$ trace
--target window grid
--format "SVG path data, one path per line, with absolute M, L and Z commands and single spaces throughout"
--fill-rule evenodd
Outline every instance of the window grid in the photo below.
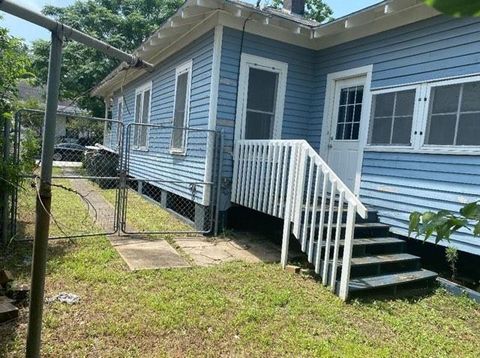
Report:
M 480 115 L 480 110 L 466 110 L 462 111 L 462 105 L 464 97 L 465 91 L 465 86 L 472 83 L 478 83 L 478 81 L 473 82 L 466 82 L 459 84 L 458 100 L 456 104 L 456 111 L 447 112 L 443 112 L 433 113 L 433 108 L 435 101 L 435 90 L 445 86 L 437 86 L 432 88 L 431 93 L 431 99 L 428 114 L 427 121 L 427 125 L 426 138 L 425 145 L 442 146 L 478 146 L 478 144 L 459 144 L 459 132 L 460 120 L 463 115 L 475 114 Z M 453 139 L 451 143 L 431 143 L 432 139 L 430 137 L 431 135 L 432 117 L 436 117 L 447 116 L 455 116 L 455 123 Z
M 363 98 L 363 86 L 355 86 L 341 89 L 340 96 L 339 112 L 338 116 L 336 133 L 335 140 L 358 140 L 359 130 L 359 122 L 360 124 L 362 106 Z M 353 102 L 350 101 L 350 92 L 355 92 Z M 355 115 L 357 111 L 357 107 L 360 113 L 358 120 L 355 119 Z M 346 102 L 342 104 L 342 96 L 345 92 Z M 352 110 L 350 118 L 348 118 L 349 114 L 349 108 L 353 109 Z M 343 118 L 340 117 L 342 108 L 343 108 Z M 347 133 L 347 128 L 349 124 L 349 133 Z M 361 99 L 359 95 L 360 91 L 362 94 Z M 342 129 L 339 131 L 340 127 Z M 357 127 L 357 130 L 354 129 Z

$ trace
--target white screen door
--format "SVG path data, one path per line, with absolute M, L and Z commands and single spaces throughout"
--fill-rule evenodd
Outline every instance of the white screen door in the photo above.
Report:
M 359 139 L 360 127 L 361 121 L 365 120 L 363 112 L 364 90 L 366 78 L 365 76 L 340 80 L 335 81 L 335 87 L 334 104 L 330 119 L 331 123 L 330 134 L 328 138 L 328 164 L 337 174 L 344 183 L 353 191 L 355 186 L 359 156 L 360 143 Z
M 237 118 L 239 122 L 236 127 L 236 138 L 243 139 L 258 140 L 280 138 L 282 121 L 286 82 L 287 64 L 269 59 L 246 54 L 243 54 L 240 72 L 240 76 L 239 97 L 237 109 Z

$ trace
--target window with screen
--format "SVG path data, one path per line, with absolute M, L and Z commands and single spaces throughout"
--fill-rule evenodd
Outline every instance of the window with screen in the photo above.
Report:
M 190 87 L 191 67 L 191 63 L 178 67 L 176 73 L 176 80 L 175 99 L 173 119 L 173 127 L 172 133 L 171 148 L 173 152 L 184 152 L 185 150 L 187 133 L 186 127 L 188 126 Z
M 150 107 L 151 93 L 151 85 L 150 85 L 137 89 L 135 99 L 135 119 L 134 142 L 134 147 L 139 148 L 147 148 L 148 142 L 148 128 Z
M 372 117 L 369 140 L 369 144 L 374 145 L 388 145 L 411 146 L 411 140 L 412 128 L 415 105 L 416 89 L 407 90 L 377 94 L 373 96 L 372 108 Z
M 430 105 L 428 113 L 425 144 L 430 145 L 453 146 L 480 146 L 480 82 L 470 82 L 443 86 L 432 87 L 430 95 Z

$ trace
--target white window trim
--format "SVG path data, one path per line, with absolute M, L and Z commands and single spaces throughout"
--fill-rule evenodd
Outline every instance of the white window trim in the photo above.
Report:
M 137 95 L 142 92 L 142 97 L 140 107 L 143 108 L 144 98 L 144 92 L 150 90 L 149 106 L 148 111 L 148 121 L 145 123 L 149 124 L 150 122 L 151 115 L 152 85 L 152 80 L 136 88 L 135 92 L 134 103 L 134 124 L 137 123 L 136 118 L 136 106 L 137 106 L 136 102 Z M 133 149 L 140 151 L 148 151 L 149 145 L 149 131 L 147 126 L 146 141 L 145 146 L 140 146 L 136 145 L 135 140 L 135 134 L 133 138 Z
M 236 119 L 238 122 L 235 126 L 235 139 L 239 140 L 244 137 L 246 121 L 246 102 L 248 94 L 248 89 L 249 71 L 251 67 L 276 73 L 279 75 L 275 112 L 273 127 L 273 139 L 280 139 L 282 133 L 285 97 L 288 71 L 288 63 L 278 61 L 263 57 L 242 53 L 241 58 L 238 92 L 238 99 L 236 111 Z
M 123 126 L 124 121 L 125 103 L 123 95 L 120 95 L 117 100 L 116 107 L 117 112 L 116 115 L 116 119 L 118 122 L 116 123 L 117 127 L 116 134 L 117 146 L 118 150 L 120 149 L 121 141 L 121 133 Z M 119 115 L 119 109 L 118 111 L 120 104 L 122 107 L 122 115 L 120 119 Z
M 363 162 L 364 150 L 366 146 L 368 136 L 369 120 L 369 116 L 371 108 L 371 99 L 372 101 L 371 86 L 373 65 L 369 65 L 332 73 L 327 75 L 327 80 L 325 100 L 323 116 L 321 138 L 319 151 L 321 157 L 328 159 L 329 146 L 329 140 L 333 118 L 331 116 L 335 106 L 335 91 L 337 81 L 361 76 L 365 76 L 364 95 L 362 113 L 362 118 L 359 131 L 358 161 L 356 171 L 356 176 L 354 190 L 353 192 L 358 196 L 360 191 L 362 166 Z
M 431 80 L 426 82 L 404 85 L 372 90 L 372 95 L 383 93 L 400 91 L 417 87 L 416 106 L 418 108 L 414 114 L 412 129 L 412 133 L 417 133 L 416 137 L 411 146 L 380 146 L 367 144 L 364 151 L 379 152 L 400 152 L 407 153 L 430 154 L 470 155 L 480 155 L 480 146 L 435 145 L 426 144 L 426 132 L 431 98 L 430 94 L 433 87 L 444 86 L 472 82 L 480 82 L 480 75 L 474 74 L 470 76 L 462 76 Z M 372 119 L 372 115 L 370 115 L 370 124 Z M 373 105 L 370 111 L 373 112 Z
M 424 96 L 422 85 L 409 85 L 405 86 L 401 86 L 378 90 L 372 90 L 371 93 L 372 100 L 371 101 L 371 107 L 369 110 L 367 140 L 365 148 L 366 151 L 410 151 L 420 146 L 418 133 L 420 133 L 418 126 L 418 121 L 422 118 L 423 108 L 423 104 L 422 104 Z M 387 145 L 383 144 L 379 145 L 369 143 L 371 133 L 372 129 L 375 109 L 373 105 L 374 101 L 374 96 L 382 94 L 400 92 L 410 90 L 415 90 L 414 110 L 413 113 L 411 135 L 410 139 L 411 145 Z
M 185 108 L 184 127 L 188 128 L 189 124 L 190 114 L 191 86 L 192 78 L 193 60 L 190 60 L 176 67 L 175 76 L 174 99 L 172 121 L 172 125 L 174 125 L 175 112 L 177 97 L 177 92 L 178 78 L 182 73 L 188 72 L 187 81 L 186 97 L 185 104 Z M 188 143 L 188 131 L 184 131 L 185 135 L 182 148 L 173 147 L 173 128 L 172 131 L 172 135 L 170 147 L 170 153 L 176 155 L 186 155 Z
M 427 99 L 425 102 L 423 121 L 422 125 L 423 139 L 421 149 L 426 152 L 431 152 L 449 154 L 480 154 L 480 145 L 469 146 L 463 145 L 430 145 L 426 143 L 427 139 L 426 137 L 431 101 L 431 90 L 436 87 L 476 82 L 480 82 L 480 76 L 478 76 L 465 77 L 446 80 L 426 83 L 425 85 L 425 98 Z

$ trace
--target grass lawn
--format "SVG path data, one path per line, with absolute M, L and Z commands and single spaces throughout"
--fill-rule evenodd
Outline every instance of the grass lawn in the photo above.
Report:
M 47 297 L 60 292 L 71 292 L 80 295 L 81 303 L 71 306 L 55 303 L 45 305 L 43 340 L 43 357 L 93 357 L 220 356 L 350 356 L 361 357 L 384 356 L 446 357 L 480 357 L 480 306 L 465 298 L 453 297 L 441 290 L 415 300 L 399 300 L 344 303 L 312 279 L 288 273 L 275 264 L 258 264 L 230 263 L 214 267 L 151 271 L 129 272 L 126 266 L 104 236 L 77 240 L 73 243 L 66 241 L 53 242 L 50 246 L 46 292 Z M 23 357 L 26 328 L 26 309 L 22 309 L 20 320 L 14 324 L 0 326 L 0 356 Z M 6 266 L 20 278 L 26 280 L 28 276 L 28 267 L 22 262 L 30 253 L 30 245 L 14 244 L 6 258 Z M 57 196 L 68 196 L 65 201 L 69 205 L 77 205 L 78 215 L 84 214 L 85 208 L 78 197 L 66 191 L 59 191 Z

